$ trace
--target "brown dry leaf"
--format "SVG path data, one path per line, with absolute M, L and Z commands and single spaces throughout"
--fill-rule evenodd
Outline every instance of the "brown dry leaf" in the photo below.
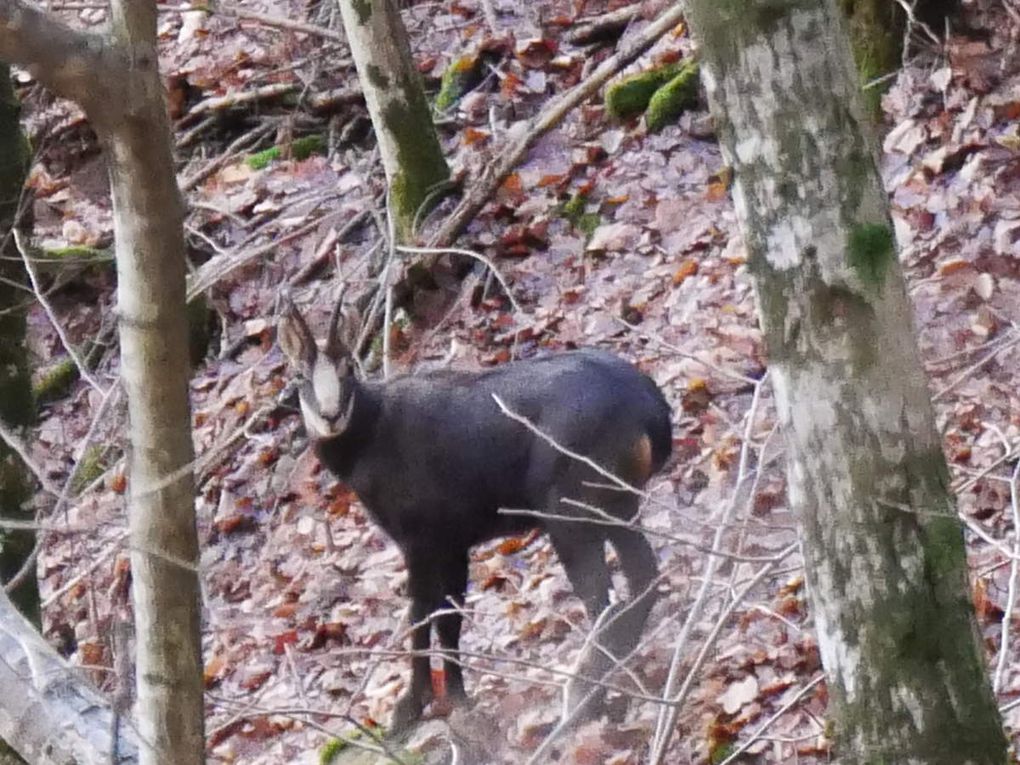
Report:
M 684 411 L 689 414 L 696 414 L 705 411 L 711 402 L 713 395 L 709 390 L 707 381 L 703 378 L 692 378 L 689 382 L 682 398 L 681 404 Z
M 79 643 L 78 649 L 82 664 L 95 667 L 105 666 L 105 656 L 106 652 L 104 644 L 97 640 L 95 641 L 87 641 Z

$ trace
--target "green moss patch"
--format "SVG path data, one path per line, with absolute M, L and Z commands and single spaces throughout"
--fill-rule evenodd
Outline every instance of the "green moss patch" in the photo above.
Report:
M 649 101 L 645 115 L 646 125 L 649 131 L 656 132 L 670 124 L 674 124 L 681 114 L 697 105 L 698 97 L 699 67 L 697 63 L 689 62 L 670 80 L 654 93 Z
M 606 88 L 605 100 L 606 113 L 613 119 L 622 121 L 636 117 L 645 112 L 654 93 L 660 88 L 679 74 L 681 70 L 681 65 L 672 63 L 621 78 Z
M 325 154 L 327 146 L 325 136 L 316 134 L 296 139 L 289 144 L 289 157 L 299 161 L 306 159 L 314 154 Z M 252 170 L 262 170 L 272 163 L 280 159 L 286 158 L 286 147 L 274 146 L 249 156 L 245 161 Z
M 33 394 L 37 404 L 45 404 L 65 397 L 69 392 L 79 376 L 78 370 L 73 361 L 68 357 L 54 364 L 42 372 L 37 381 L 33 386 Z
M 892 231 L 888 226 L 868 223 L 855 225 L 850 232 L 848 242 L 848 257 L 850 266 L 857 274 L 865 285 L 875 288 L 880 288 L 884 282 L 885 275 L 895 256 L 895 244 Z
M 439 90 L 434 103 L 436 110 L 442 112 L 451 108 L 467 93 L 474 88 L 482 81 L 484 74 L 484 68 L 481 56 L 475 55 L 467 55 L 456 59 L 447 67 L 442 76 Z

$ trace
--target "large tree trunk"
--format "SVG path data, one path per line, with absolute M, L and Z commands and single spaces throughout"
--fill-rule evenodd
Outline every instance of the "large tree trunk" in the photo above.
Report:
M 112 3 L 112 36 L 102 37 L 69 29 L 23 2 L 0 0 L 0 57 L 30 65 L 41 81 L 59 94 L 80 101 L 108 151 L 115 223 L 122 378 L 127 393 L 131 441 L 129 518 L 137 650 L 136 672 L 138 728 L 146 745 L 141 752 L 140 762 L 190 765 L 204 760 L 197 532 L 193 504 L 191 421 L 188 394 L 188 357 L 181 199 L 176 185 L 162 85 L 157 71 L 156 6 L 152 0 L 117 0 Z
M 416 218 L 435 200 L 450 175 L 435 130 L 430 111 L 411 52 L 406 32 L 394 0 L 339 0 L 340 7 L 346 32 L 374 128 L 390 190 L 390 203 L 398 238 L 406 242 L 412 235 Z
M 721 125 L 724 152 L 735 171 L 733 196 L 748 248 L 781 419 L 789 447 L 788 470 L 790 502 L 800 514 L 811 605 L 828 682 L 840 762 L 1004 763 L 1006 743 L 989 685 L 968 593 L 965 549 L 918 350 L 890 219 L 842 19 L 834 0 L 748 0 L 742 3 L 690 0 L 689 17 L 702 43 L 704 80 Z
M 8 66 L 0 64 L 0 421 L 12 429 L 20 430 L 29 426 L 35 417 L 25 339 L 25 307 L 28 303 L 26 292 L 14 285 L 26 283 L 11 231 L 17 216 L 21 195 L 31 156 L 29 145 L 20 128 L 19 117 L 20 106 L 13 89 Z M 0 441 L 0 515 L 25 521 L 25 503 L 31 494 L 26 472 L 17 456 Z M 34 558 L 35 534 L 31 530 L 0 530 L 0 577 L 6 583 Z M 10 595 L 24 615 L 39 625 L 39 601 L 37 577 L 33 565 Z

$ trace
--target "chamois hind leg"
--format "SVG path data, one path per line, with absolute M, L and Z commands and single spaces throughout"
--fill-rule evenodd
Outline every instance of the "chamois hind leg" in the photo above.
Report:
M 653 584 L 658 572 L 654 551 L 640 530 L 625 525 L 615 526 L 598 525 L 590 527 L 600 538 L 597 547 L 600 556 L 604 555 L 602 538 L 608 539 L 616 550 L 628 585 L 629 596 L 626 601 L 621 600 L 592 614 L 596 631 L 578 664 L 578 678 L 571 680 L 566 689 L 565 702 L 568 715 L 596 688 L 592 683 L 585 683 L 580 676 L 603 681 L 638 643 L 655 597 Z M 625 523 L 636 515 L 639 498 L 629 493 L 589 487 L 584 493 L 586 503 Z M 586 708 L 579 713 L 580 718 L 589 717 L 599 712 L 605 695 L 604 691 L 599 691 L 586 703 Z M 602 559 L 607 588 L 609 584 L 608 569 Z M 583 522 L 572 524 L 583 527 Z
M 656 599 L 655 582 L 658 575 L 657 559 L 654 550 L 643 533 L 638 529 L 620 526 L 610 530 L 609 539 L 617 553 L 628 585 L 628 598 L 615 613 L 612 619 L 606 626 L 606 642 L 615 654 L 622 659 L 638 644 L 647 618 Z
M 594 630 L 609 605 L 608 595 L 611 579 L 605 556 L 605 539 L 601 529 L 581 522 L 560 522 L 548 526 L 550 538 L 575 592 L 584 604 Z M 596 687 L 581 678 L 601 679 L 610 666 L 609 661 L 591 661 L 593 655 L 605 657 L 595 645 L 589 645 L 586 654 L 577 664 L 577 676 L 568 681 L 565 691 L 565 715 L 573 712 L 592 691 L 596 691 L 585 704 L 585 709 L 578 713 L 580 718 L 595 717 L 601 708 L 604 693 L 597 692 Z M 592 639 L 598 644 L 603 639 L 596 635 Z M 562 513 L 562 509 L 552 511 Z

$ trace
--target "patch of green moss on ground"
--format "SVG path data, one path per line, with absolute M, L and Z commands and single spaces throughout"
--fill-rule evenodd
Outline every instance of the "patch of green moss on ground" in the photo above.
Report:
M 671 63 L 621 78 L 606 88 L 605 105 L 607 115 L 616 120 L 626 120 L 640 115 L 645 112 L 653 95 L 657 90 L 676 76 L 681 70 L 681 64 Z
M 316 134 L 298 138 L 291 142 L 289 149 L 289 153 L 292 158 L 299 161 L 306 159 L 314 154 L 326 154 L 326 138 L 322 135 Z M 246 159 L 246 163 L 252 170 L 260 170 L 264 169 L 274 162 L 286 156 L 285 147 L 274 146 L 251 155 Z
M 470 55 L 458 58 L 451 62 L 442 75 L 440 88 L 435 100 L 435 107 L 438 112 L 446 111 L 456 104 L 463 96 L 478 85 L 483 77 L 482 57 L 475 55 Z
M 72 493 L 77 495 L 99 478 L 106 471 L 107 467 L 103 448 L 98 445 L 93 445 L 88 447 L 82 455 L 77 464 L 72 485 Z
M 690 61 L 682 67 L 679 73 L 656 91 L 649 101 L 645 116 L 648 131 L 657 132 L 667 125 L 675 123 L 681 114 L 697 105 L 698 99 L 699 65 Z
M 78 370 L 72 359 L 68 357 L 57 362 L 42 372 L 37 381 L 33 386 L 33 395 L 37 404 L 45 404 L 65 397 L 79 377 Z

